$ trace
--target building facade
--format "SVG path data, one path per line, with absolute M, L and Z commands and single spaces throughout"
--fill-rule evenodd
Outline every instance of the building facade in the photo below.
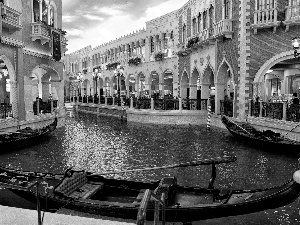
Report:
M 34 105 L 38 98 L 41 103 L 48 101 L 50 97 L 55 101 L 59 118 L 64 116 L 63 88 L 64 84 L 63 79 L 63 64 L 61 59 L 66 51 L 67 42 L 65 37 L 65 33 L 62 29 L 62 0 L 29 0 L 25 1 L 17 0 L 2 0 L 0 3 L 1 14 L 0 21 L 0 78 L 1 124 L 1 128 L 5 128 L 9 120 L 10 124 L 23 122 L 25 124 L 29 121 L 40 121 L 42 117 L 48 117 L 42 110 L 38 112 Z M 49 112 L 49 117 L 53 112 Z
M 299 34 L 300 9 L 300 2 L 296 0 L 190 0 L 178 10 L 162 16 L 146 23 L 146 28 L 93 48 L 89 47 L 70 54 L 69 67 L 77 86 L 70 91 L 70 95 L 90 95 L 99 94 L 103 96 L 112 96 L 116 94 L 139 97 L 162 97 L 170 96 L 183 99 L 209 99 L 216 115 L 221 113 L 225 103 L 231 108 L 231 116 L 244 119 L 250 114 L 250 102 L 260 100 L 265 102 L 278 101 L 290 101 L 293 95 L 300 95 L 300 81 L 299 60 L 295 57 L 291 40 Z

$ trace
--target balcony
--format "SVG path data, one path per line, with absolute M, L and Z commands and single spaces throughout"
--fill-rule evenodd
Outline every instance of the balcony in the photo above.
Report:
M 41 22 L 33 22 L 35 23 L 31 23 L 32 28 L 32 32 L 31 37 L 32 37 L 32 41 L 34 41 L 38 39 L 40 40 L 42 45 L 43 45 L 48 42 L 50 46 L 51 42 L 51 27 Z
M 214 24 L 214 35 L 217 39 L 219 37 L 232 38 L 233 33 L 232 20 L 230 19 L 225 19 L 218 22 L 219 23 Z
M 276 32 L 276 28 L 280 25 L 281 21 L 277 21 L 277 9 L 273 8 L 271 9 L 256 10 L 254 13 L 254 24 L 251 25 L 251 26 L 254 30 L 254 34 L 257 34 L 257 29 L 260 29 L 269 28 L 273 27 L 273 31 L 274 33 Z
M 286 8 L 285 17 L 285 21 L 283 21 L 283 24 L 286 25 L 286 31 L 288 31 L 290 26 L 292 25 L 296 25 L 300 24 L 300 5 L 294 5 L 292 6 L 287 6 Z
M 2 25 L 3 27 L 8 29 L 10 33 L 12 33 L 18 31 L 22 29 L 22 25 L 20 23 L 20 17 L 21 13 L 7 6 L 0 3 Z

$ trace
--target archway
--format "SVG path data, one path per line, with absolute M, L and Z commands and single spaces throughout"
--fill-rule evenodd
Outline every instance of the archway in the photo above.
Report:
M 143 73 L 139 73 L 137 79 L 137 93 L 138 97 L 145 97 L 146 93 L 147 95 L 146 90 L 146 78 L 144 74 Z
M 164 79 L 164 86 L 163 84 L 164 96 L 167 97 L 173 97 L 173 72 L 170 70 L 166 70 L 163 75 Z
M 151 79 L 151 96 L 154 98 L 159 98 L 160 94 L 159 81 L 159 75 L 156 71 L 152 71 L 150 75 Z
M 215 86 L 214 77 L 214 73 L 209 63 L 204 70 L 202 79 L 200 79 L 201 93 L 201 99 L 210 99 L 211 111 L 214 112 L 215 112 L 215 93 L 216 95 Z
M 235 97 L 235 87 L 234 78 L 232 72 L 232 70 L 227 62 L 224 60 L 220 66 L 218 72 L 217 76 L 216 89 L 216 103 L 217 113 L 223 112 L 226 116 L 233 116 L 234 108 L 234 104 L 233 104 Z
M 128 88 L 129 96 L 135 97 L 137 95 L 136 91 L 137 93 L 136 84 L 136 80 L 134 74 L 130 74 L 128 77 Z
M 3 60 L 0 59 L 0 105 L 0 119 L 4 119 L 8 117 L 12 117 L 13 116 L 12 109 L 12 103 L 11 90 L 10 81 L 11 79 L 9 74 L 8 69 L 6 65 Z

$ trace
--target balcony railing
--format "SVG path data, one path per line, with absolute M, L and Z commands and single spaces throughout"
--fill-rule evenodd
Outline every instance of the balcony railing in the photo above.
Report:
M 285 21 L 282 23 L 286 25 L 286 31 L 288 31 L 290 25 L 295 25 L 300 24 L 300 5 L 294 5 L 292 6 L 287 6 L 286 8 L 285 17 Z
M 21 13 L 7 6 L 2 3 L 0 3 L 2 26 L 10 30 L 8 31 L 10 32 L 14 32 L 19 30 L 22 29 L 22 25 L 20 23 L 20 17 Z
M 276 32 L 276 28 L 280 25 L 280 21 L 277 21 L 277 9 L 275 8 L 270 9 L 256 10 L 254 13 L 254 22 L 251 26 L 254 30 L 255 35 L 257 33 L 257 29 L 267 28 L 269 27 L 273 27 L 273 32 Z
M 233 32 L 232 21 L 231 19 L 225 19 L 218 22 L 219 23 L 214 24 L 214 36 L 217 37 L 221 37 L 225 36 L 227 38 L 232 38 L 232 34 L 235 32 Z
M 41 22 L 35 22 L 31 24 L 32 28 L 32 32 L 31 37 L 32 37 L 32 41 L 39 39 L 41 40 L 41 44 L 43 45 L 48 42 L 49 44 L 51 40 L 51 27 Z

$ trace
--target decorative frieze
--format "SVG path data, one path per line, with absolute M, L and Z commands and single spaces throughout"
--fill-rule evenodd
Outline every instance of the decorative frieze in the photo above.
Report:
M 4 44 L 20 48 L 25 48 L 25 46 L 24 42 L 18 40 L 10 37 L 2 36 L 0 38 L 2 44 Z
M 23 49 L 23 54 L 24 54 L 36 57 L 45 59 L 53 61 L 55 61 L 52 57 L 51 55 L 48 55 L 37 52 L 32 51 L 27 49 Z

